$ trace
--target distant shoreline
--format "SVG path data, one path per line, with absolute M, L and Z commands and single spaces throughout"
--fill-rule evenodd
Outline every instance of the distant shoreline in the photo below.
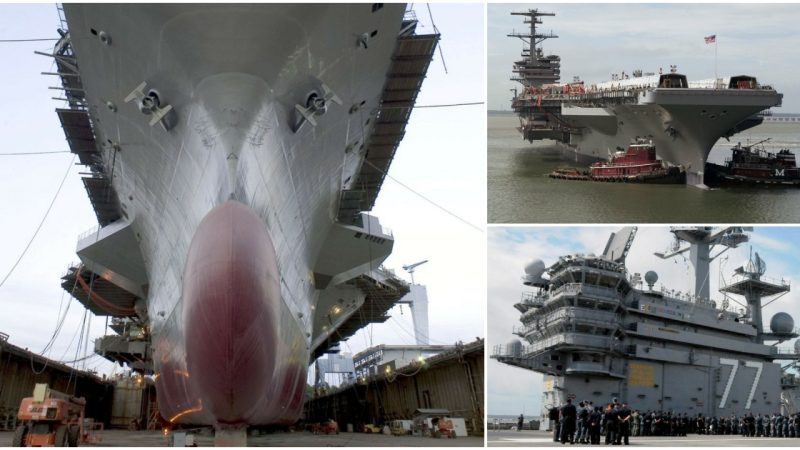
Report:
M 764 122 L 777 123 L 800 123 L 800 115 L 794 114 L 772 114 L 774 115 L 764 117 Z
M 490 420 L 497 419 L 500 421 L 514 421 L 518 420 L 519 414 L 515 415 L 505 414 L 489 414 L 487 415 Z M 532 420 L 537 420 L 541 418 L 541 416 L 535 415 L 525 414 L 524 417 L 525 421 Z
M 771 115 L 765 117 L 765 121 L 774 122 L 781 122 L 785 121 L 792 122 L 800 122 L 800 113 L 774 113 Z M 515 115 L 515 112 L 511 110 L 487 110 L 489 115 L 502 116 L 506 116 Z

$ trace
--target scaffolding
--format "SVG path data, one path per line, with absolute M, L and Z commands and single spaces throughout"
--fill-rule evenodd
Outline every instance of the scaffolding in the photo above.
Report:
M 39 54 L 53 58 L 56 65 L 56 72 L 44 72 L 43 74 L 59 77 L 61 86 L 55 86 L 50 89 L 63 91 L 63 97 L 54 97 L 54 99 L 66 102 L 66 108 L 57 108 L 56 111 L 71 152 L 78 156 L 80 164 L 86 166 L 89 170 L 82 179 L 86 190 L 100 225 L 104 226 L 117 220 L 122 216 L 118 196 L 112 185 L 113 172 L 109 175 L 103 154 L 97 142 L 86 100 L 86 94 L 81 78 L 77 60 L 72 48 L 70 34 L 62 21 L 62 29 L 57 30 L 61 36 L 55 46 L 52 54 L 37 52 Z M 118 147 L 109 142 L 109 151 L 116 155 Z M 64 11 L 59 8 L 59 15 Z
M 341 191 L 338 220 L 345 223 L 351 223 L 360 212 L 371 210 L 375 202 L 396 151 L 402 139 L 417 97 L 440 38 L 439 33 L 428 35 L 401 35 L 398 39 L 389 69 L 374 124 L 369 135 L 365 140 L 366 148 L 364 160 L 351 188 Z
M 339 342 L 349 339 L 360 329 L 372 323 L 385 323 L 390 317 L 388 313 L 410 290 L 409 285 L 386 269 L 381 268 L 359 276 L 346 283 L 354 286 L 366 294 L 363 304 L 346 319 L 333 335 L 318 347 L 312 356 L 312 360 L 332 351 Z

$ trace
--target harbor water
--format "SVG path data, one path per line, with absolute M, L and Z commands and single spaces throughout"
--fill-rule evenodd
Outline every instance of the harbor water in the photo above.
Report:
M 563 157 L 560 148 L 551 141 L 538 141 L 531 144 L 523 140 L 516 127 L 520 124 L 517 117 L 510 113 L 490 113 L 488 117 L 488 218 L 491 223 L 800 223 L 800 187 L 757 186 L 704 190 L 692 186 L 586 182 L 551 179 L 547 175 L 555 169 L 568 166 L 579 167 L 576 163 Z M 764 148 L 771 151 L 787 147 L 800 157 L 800 123 L 766 123 L 734 136 L 728 142 L 723 139 L 717 142 L 709 157 L 709 162 L 722 163 L 730 154 L 730 148 L 738 142 L 745 144 L 771 138 Z

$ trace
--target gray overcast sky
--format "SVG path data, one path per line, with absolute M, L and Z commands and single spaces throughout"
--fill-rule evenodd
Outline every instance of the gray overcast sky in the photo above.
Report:
M 489 109 L 510 109 L 511 89 L 520 85 L 509 80 L 513 61 L 519 60 L 522 43 L 519 39 L 505 36 L 513 30 L 526 31 L 522 16 L 511 16 L 509 12 L 537 8 L 542 11 L 557 13 L 556 17 L 544 17 L 543 32 L 553 31 L 559 38 L 546 40 L 543 45 L 546 54 L 558 54 L 562 61 L 562 81 L 570 81 L 576 75 L 588 82 L 609 81 L 611 73 L 630 72 L 637 69 L 652 73 L 673 64 L 690 79 L 714 78 L 714 44 L 704 44 L 703 36 L 716 34 L 718 45 L 718 75 L 750 74 L 757 77 L 762 84 L 771 84 L 784 95 L 783 106 L 774 112 L 800 112 L 800 82 L 796 76 L 800 57 L 800 29 L 796 26 L 800 15 L 800 4 L 561 4 L 543 3 L 538 4 L 489 4 L 487 17 L 488 83 Z
M 572 253 L 602 253 L 610 233 L 616 231 L 620 227 L 492 227 L 488 234 L 488 330 L 487 349 L 519 338 L 511 333 L 512 326 L 519 325 L 519 312 L 512 306 L 520 300 L 522 292 L 531 289 L 522 285 L 521 279 L 526 263 L 535 258 L 542 259 L 549 268 L 560 256 Z M 764 323 L 768 328 L 770 319 L 776 312 L 785 311 L 792 315 L 796 322 L 800 322 L 799 308 L 800 296 L 797 285 L 800 280 L 800 228 L 758 227 L 750 235 L 750 243 L 728 251 L 711 264 L 710 285 L 712 298 L 721 303 L 722 295 L 718 293 L 721 273 L 729 281 L 735 268 L 747 261 L 751 245 L 767 263 L 767 277 L 775 279 L 785 278 L 791 282 L 793 290 L 764 309 Z M 542 374 L 502 364 L 492 359 L 487 365 L 488 414 L 518 415 L 524 410 L 527 415 L 538 415 L 541 411 Z M 659 277 L 656 287 L 662 286 L 684 292 L 692 292 L 691 264 L 682 258 L 662 260 L 654 256 L 653 252 L 664 252 L 672 241 L 672 235 L 666 226 L 640 226 L 627 259 L 628 272 L 643 274 L 649 270 L 655 270 Z M 792 347 L 790 342 L 781 344 L 780 347 Z
M 386 265 L 406 277 L 400 266 L 428 258 L 431 263 L 419 268 L 415 279 L 429 287 L 431 339 L 436 342 L 469 341 L 484 335 L 485 283 L 485 235 L 448 215 L 387 178 L 373 213 L 395 234 L 395 250 Z M 485 159 L 486 115 L 482 105 L 457 108 L 436 108 L 415 110 L 389 174 L 469 222 L 483 228 L 486 222 Z M 76 261 L 75 248 L 77 236 L 97 223 L 81 181 L 82 166 L 72 166 L 64 187 L 41 231 L 14 274 L 0 289 L 0 332 L 11 334 L 10 342 L 38 352 L 44 347 L 56 326 L 60 301 L 67 303 L 59 282 L 71 262 Z M 68 150 L 55 110 L 61 103 L 50 99 L 58 93 L 47 88 L 58 84 L 56 79 L 39 74 L 52 69 L 50 59 L 32 54 L 34 50 L 50 51 L 53 42 L 0 44 L 0 82 L 5 87 L 0 112 L 0 153 Z M 484 5 L 432 4 L 433 19 L 442 34 L 442 44 L 449 74 L 445 74 L 439 55 L 431 65 L 417 103 L 421 105 L 481 101 L 485 99 L 484 52 L 484 12 Z M 71 162 L 71 153 L 40 156 L 0 156 L 0 277 L 4 277 L 24 248 L 43 215 Z M 25 5 L 1 4 L 0 9 L 0 39 L 41 38 L 55 37 L 58 25 L 55 4 Z M 81 322 L 84 310 L 74 301 L 51 355 L 56 359 L 73 359 L 77 337 L 73 337 Z M 407 309 L 403 316 L 396 309 L 388 324 L 374 327 L 371 337 L 374 343 L 405 343 L 412 341 L 405 330 L 413 330 Z M 361 351 L 370 341 L 364 333 L 342 346 L 344 351 Z M 426 7 L 417 8 L 423 26 L 421 33 L 433 32 Z M 93 318 L 91 340 L 103 334 L 104 318 Z M 96 357 L 85 366 L 107 372 L 113 366 Z

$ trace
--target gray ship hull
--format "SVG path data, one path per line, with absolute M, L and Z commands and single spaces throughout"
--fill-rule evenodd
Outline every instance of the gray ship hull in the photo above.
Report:
M 580 132 L 571 134 L 569 144 L 571 151 L 590 160 L 605 159 L 619 148 L 625 148 L 637 137 L 652 136 L 659 158 L 674 165 L 681 165 L 687 169 L 687 183 L 697 185 L 703 184 L 703 175 L 705 163 L 712 148 L 721 137 L 731 135 L 742 130 L 738 125 L 765 109 L 781 104 L 781 95 L 772 90 L 698 89 L 659 89 L 643 92 L 636 103 L 611 104 L 601 107 L 574 106 L 566 102 L 562 108 L 562 118 Z M 755 126 L 760 121 L 753 121 L 748 126 Z
M 673 67 L 669 73 L 643 73 L 639 70 L 630 75 L 623 74 L 612 75 L 612 80 L 590 85 L 576 78 L 572 83 L 558 83 L 561 76 L 561 58 L 556 55 L 545 55 L 540 43 L 559 36 L 541 32 L 542 17 L 556 15 L 533 9 L 512 14 L 526 17 L 525 24 L 530 26 L 530 33 L 512 33 L 507 36 L 521 39 L 527 46 L 522 53 L 522 59 L 514 63 L 515 80 L 523 85 L 520 92 L 515 91 L 512 107 L 522 121 L 521 132 L 526 140 L 555 139 L 569 145 L 568 155 L 577 161 L 605 160 L 618 149 L 625 149 L 640 136 L 653 139 L 659 158 L 670 164 L 683 167 L 687 174 L 687 183 L 702 186 L 705 164 L 710 151 L 719 138 L 729 136 L 760 123 L 762 119 L 755 114 L 781 103 L 782 95 L 769 86 L 760 86 L 754 77 L 743 75 L 690 82 Z
M 545 407 L 563 405 L 569 397 L 577 401 L 590 400 L 596 405 L 604 405 L 615 398 L 641 411 L 661 411 L 698 416 L 740 416 L 747 413 L 760 414 L 772 414 L 781 411 L 780 401 L 781 389 L 780 385 L 781 371 L 779 364 L 752 360 L 732 353 L 729 358 L 701 354 L 702 362 L 688 363 L 669 362 L 652 359 L 631 359 L 621 363 L 619 376 L 612 377 L 589 370 L 574 370 L 572 375 L 559 376 L 545 375 L 542 403 Z M 669 353 L 670 349 L 661 348 L 648 353 Z
M 87 104 L 71 106 L 91 117 L 92 133 L 100 148 L 103 171 L 119 200 L 120 219 L 81 242 L 78 251 L 87 267 L 142 298 L 136 313 L 148 323 L 160 413 L 171 423 L 207 424 L 222 427 L 294 423 L 301 413 L 309 359 L 364 302 L 365 292 L 343 283 L 377 267 L 391 252 L 393 239 L 374 218 L 362 214 L 341 215 L 343 191 L 365 189 L 356 184 L 369 150 L 369 137 L 379 121 L 382 91 L 403 24 L 404 4 L 315 5 L 175 5 L 66 5 L 65 10 Z M 101 247 L 111 228 L 126 231 L 125 252 L 142 256 L 118 265 L 110 253 L 90 258 L 80 247 Z M 353 208 L 356 213 L 370 207 L 360 203 Z M 111 241 L 112 254 L 123 250 Z M 368 195 L 377 195 L 378 182 Z

